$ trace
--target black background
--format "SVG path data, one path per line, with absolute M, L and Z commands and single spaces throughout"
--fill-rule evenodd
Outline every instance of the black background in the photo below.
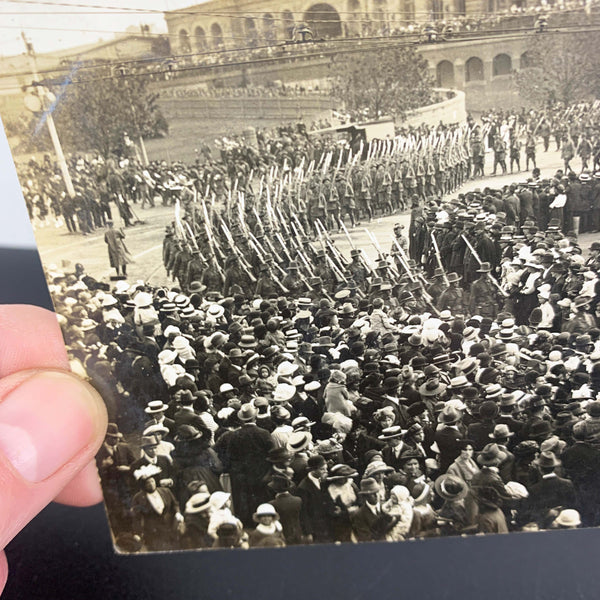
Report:
M 103 508 L 98 506 L 83 510 L 51 504 L 7 548 L 11 576 L 2 599 L 133 599 L 138 600 L 258 598 L 310 599 L 314 598 L 379 599 L 393 598 L 514 600 L 598 599 L 600 590 L 598 556 L 600 552 L 600 530 L 588 530 L 447 539 L 399 543 L 289 548 L 285 550 L 217 551 L 144 556 L 120 556 L 113 553 Z M 33 251 L 0 249 L 0 300 L 4 303 L 29 303 L 49 307 L 50 303 L 37 254 Z

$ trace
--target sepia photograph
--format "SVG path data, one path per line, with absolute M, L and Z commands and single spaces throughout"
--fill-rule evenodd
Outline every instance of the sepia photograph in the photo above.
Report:
M 108 413 L 107 437 L 95 458 L 116 553 L 400 542 L 433 538 L 600 527 L 600 123 L 600 2 L 433 0 L 211 0 L 195 5 L 183 0 L 107 2 L 107 0 L 0 2 L 0 111 L 72 371 L 100 392 Z

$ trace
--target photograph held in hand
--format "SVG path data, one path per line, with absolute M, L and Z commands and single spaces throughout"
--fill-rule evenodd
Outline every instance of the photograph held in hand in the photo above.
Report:
M 92 384 L 104 398 L 111 423 L 96 460 L 115 549 L 122 553 L 375 542 L 600 526 L 600 107 L 596 53 L 600 22 L 595 2 L 490 9 L 490 5 L 345 1 L 308 3 L 263 1 L 244 8 L 219 0 L 193 5 L 132 2 L 117 11 L 110 3 L 41 3 L 13 17 L 23 33 L 6 42 L 14 55 L 1 58 L 4 95 L 0 109 L 72 369 Z

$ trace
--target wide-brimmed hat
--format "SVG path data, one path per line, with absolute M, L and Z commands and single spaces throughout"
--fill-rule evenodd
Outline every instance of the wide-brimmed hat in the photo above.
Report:
M 419 388 L 419 394 L 423 396 L 434 396 L 439 395 L 445 392 L 447 385 L 436 379 L 431 379 L 423 383 Z
M 277 446 L 268 451 L 266 461 L 270 462 L 275 464 L 283 462 L 290 459 L 292 455 L 288 449 L 284 446 Z
M 381 460 L 372 460 L 367 466 L 364 472 L 364 478 L 370 478 L 377 474 L 382 473 L 391 473 L 394 469 Z
M 447 278 L 448 283 L 454 283 L 459 281 L 463 278 L 456 273 L 452 272 L 450 273 L 448 273 Z
M 248 422 L 253 420 L 257 417 L 258 413 L 257 409 L 250 403 L 245 403 L 240 409 L 237 414 L 239 420 L 243 422 Z
M 493 432 L 489 434 L 489 438 L 496 440 L 509 438 L 515 434 L 510 430 L 506 424 L 497 424 L 494 428 Z
M 310 444 L 312 440 L 312 436 L 309 432 L 305 431 L 293 431 L 287 439 L 287 448 L 292 452 L 296 453 L 306 449 Z
M 364 495 L 375 494 L 379 493 L 380 489 L 378 484 L 373 478 L 367 477 L 360 482 L 360 487 L 359 494 Z
M 540 453 L 538 457 L 533 461 L 536 464 L 540 467 L 545 468 L 556 467 L 560 465 L 561 463 L 556 457 L 552 451 L 546 451 Z
M 446 425 L 451 425 L 458 422 L 461 418 L 461 412 L 452 407 L 445 407 L 441 412 L 439 418 L 440 422 Z
M 187 424 L 181 424 L 177 429 L 177 433 L 173 441 L 180 442 L 182 441 L 187 442 L 202 438 L 203 437 L 203 433 L 195 427 L 191 425 Z
M 508 457 L 507 453 L 500 449 L 496 443 L 491 443 L 486 445 L 477 457 L 477 462 L 483 466 L 496 466 L 502 463 Z
M 327 477 L 327 481 L 332 482 L 337 482 L 341 481 L 358 476 L 358 472 L 349 466 L 345 464 L 335 464 L 329 471 L 330 475 Z
M 208 308 L 206 312 L 207 316 L 209 316 L 213 318 L 219 318 L 223 316 L 225 310 L 223 306 L 219 304 L 211 304 Z
M 294 385 L 283 383 L 278 383 L 273 393 L 272 400 L 274 402 L 287 402 L 293 398 L 297 391 L 296 387 Z
M 200 492 L 191 496 L 186 503 L 185 508 L 185 514 L 196 514 L 207 510 L 212 507 L 210 501 L 211 495 L 207 492 Z
M 466 497 L 468 490 L 466 483 L 460 478 L 450 474 L 444 474 L 436 479 L 434 485 L 435 490 L 442 499 L 452 501 L 456 501 Z
M 288 491 L 294 488 L 294 482 L 289 478 L 282 475 L 281 476 L 275 475 L 269 482 L 267 485 L 273 492 L 278 493 Z

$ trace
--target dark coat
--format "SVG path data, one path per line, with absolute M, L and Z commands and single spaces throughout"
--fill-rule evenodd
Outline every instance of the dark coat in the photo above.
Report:
M 397 521 L 397 518 L 382 512 L 376 516 L 367 505 L 363 505 L 360 509 L 353 514 L 351 518 L 352 526 L 356 538 L 359 542 L 372 541 L 380 541 L 385 540 L 385 536 L 393 527 Z
M 464 438 L 461 432 L 451 427 L 444 427 L 435 432 L 435 441 L 440 451 L 440 472 L 445 473 L 448 468 L 460 454 L 461 450 L 459 443 L 459 441 Z
M 302 504 L 301 498 L 288 492 L 285 492 L 278 495 L 270 502 L 275 508 L 278 513 L 287 545 L 299 544 L 301 541 L 302 531 L 300 523 L 300 516 Z
M 332 537 L 329 528 L 329 522 L 328 515 L 325 504 L 324 489 L 318 489 L 308 476 L 301 481 L 296 490 L 296 494 L 301 498 L 302 502 L 300 517 L 300 522 L 303 534 L 313 536 L 313 541 L 319 543 L 324 543 L 332 541 Z
M 549 510 L 556 507 L 569 508 L 573 508 L 576 504 L 575 490 L 573 484 L 570 480 L 561 478 L 557 476 L 554 476 L 543 479 L 529 488 L 529 495 L 522 512 L 527 515 L 529 519 L 540 523 L 545 526 L 548 524 L 545 521 Z

